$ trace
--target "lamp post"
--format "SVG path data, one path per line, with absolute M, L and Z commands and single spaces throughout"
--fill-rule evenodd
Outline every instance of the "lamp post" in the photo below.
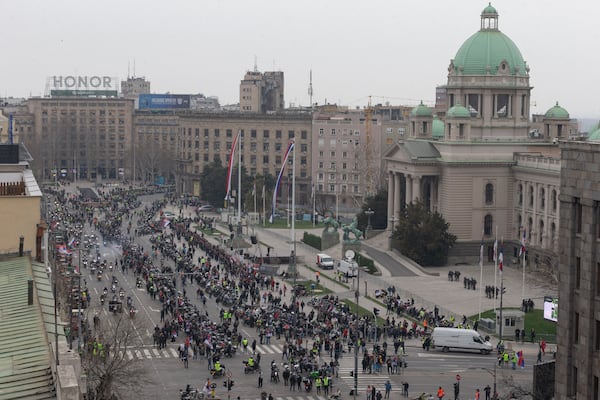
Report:
M 388 246 L 390 251 L 393 250 L 393 237 L 394 233 L 395 223 L 397 221 L 396 217 L 392 216 L 389 220 L 391 224 L 391 226 Z
M 371 218 L 373 214 L 374 216 L 375 210 L 374 212 L 371 208 L 367 208 L 369 209 L 365 211 L 364 212 L 368 219 L 367 226 L 365 230 L 365 239 L 367 239 L 367 232 L 371 230 L 372 229 L 371 222 Z

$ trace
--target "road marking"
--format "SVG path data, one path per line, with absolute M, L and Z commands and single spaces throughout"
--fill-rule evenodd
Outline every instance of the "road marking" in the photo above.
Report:
M 175 358 L 179 357 L 179 355 L 177 351 L 173 348 L 171 348 L 169 349 L 170 353 L 174 356 L 172 357 L 177 357 Z
M 149 350 L 148 349 L 144 349 L 143 351 L 147 359 L 148 357 L 148 359 L 152 358 L 152 355 L 151 355 Z
M 142 359 L 143 358 L 142 354 L 139 350 L 135 350 L 135 354 L 138 359 Z
M 149 306 L 148 308 L 152 311 L 155 312 L 159 312 L 162 310 L 158 309 L 155 309 Z
M 127 350 L 126 353 L 129 360 L 132 360 L 134 358 L 131 350 Z
M 160 353 L 162 354 L 164 358 L 170 358 L 170 354 L 167 350 L 167 349 L 164 350 Z
M 154 357 L 161 358 L 160 352 L 156 349 L 152 349 L 152 353 L 156 356 Z

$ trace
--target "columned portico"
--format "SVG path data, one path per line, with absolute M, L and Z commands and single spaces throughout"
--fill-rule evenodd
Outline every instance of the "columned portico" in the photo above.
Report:
M 421 176 L 417 175 L 414 175 L 412 181 L 412 202 L 415 203 L 419 201 L 422 198 L 421 193 Z
M 405 175 L 406 183 L 406 187 L 405 204 L 409 204 L 412 202 L 413 198 L 413 176 L 411 175 Z

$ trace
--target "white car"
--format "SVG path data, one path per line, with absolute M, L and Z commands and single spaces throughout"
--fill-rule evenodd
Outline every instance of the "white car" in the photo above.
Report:
M 200 212 L 212 212 L 214 209 L 214 207 L 210 205 L 203 205 L 199 207 L 198 207 L 197 211 Z

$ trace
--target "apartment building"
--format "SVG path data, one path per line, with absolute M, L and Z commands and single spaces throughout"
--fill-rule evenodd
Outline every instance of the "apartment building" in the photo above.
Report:
M 247 113 L 273 113 L 282 111 L 285 107 L 284 96 L 284 73 L 281 71 L 269 71 L 262 73 L 256 70 L 248 71 L 244 77 L 240 84 L 240 111 Z

